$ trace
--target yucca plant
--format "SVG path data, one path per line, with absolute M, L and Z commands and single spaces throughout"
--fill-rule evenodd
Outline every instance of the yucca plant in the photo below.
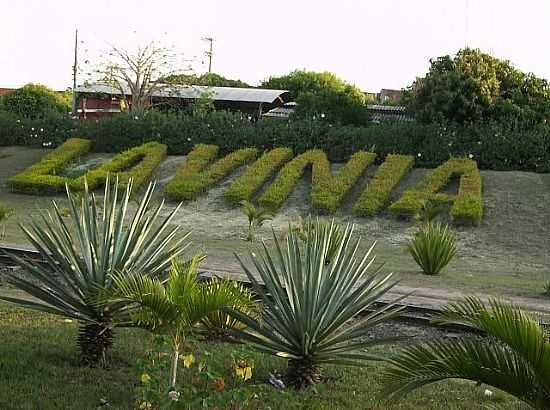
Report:
M 343 239 L 344 230 L 342 226 L 335 224 L 331 221 L 325 221 L 317 219 L 317 221 L 313 220 L 311 216 L 306 217 L 308 218 L 300 218 L 300 223 L 294 230 L 302 241 L 307 241 L 307 232 L 311 229 L 316 229 L 325 230 L 332 229 L 333 233 L 331 236 L 325 261 L 326 265 L 330 263 L 338 250 Z
M 516 397 L 536 409 L 545 410 L 550 409 L 550 342 L 544 328 L 536 319 L 516 306 L 492 299 L 488 305 L 476 298 L 468 298 L 463 301 L 452 304 L 436 319 L 434 323 L 466 326 L 485 333 L 488 338 L 470 337 L 448 340 L 436 340 L 423 344 L 406 347 L 390 360 L 391 367 L 384 372 L 385 389 L 383 393 L 392 399 L 397 399 L 420 387 L 446 379 L 455 378 L 465 379 L 489 385 L 502 390 Z
M 124 310 L 124 305 L 119 303 L 97 303 L 96 299 L 99 288 L 109 288 L 112 284 L 111 273 L 128 274 L 144 271 L 153 276 L 162 274 L 170 265 L 171 259 L 183 253 L 188 244 L 188 234 L 178 238 L 179 226 L 169 226 L 179 207 L 174 208 L 164 219 L 159 217 L 163 208 L 163 202 L 154 207 L 150 204 L 155 185 L 149 184 L 134 214 L 130 215 L 128 206 L 132 189 L 131 180 L 121 194 L 118 189 L 118 181 L 112 184 L 107 180 L 102 201 L 89 191 L 86 183 L 83 194 L 76 197 L 67 189 L 68 207 L 71 213 L 66 219 L 54 200 L 52 212 L 43 212 L 40 219 L 33 220 L 28 227 L 21 226 L 28 240 L 39 252 L 44 262 L 25 259 L 13 255 L 10 257 L 25 270 L 26 276 L 9 275 L 9 280 L 13 285 L 31 295 L 34 299 L 5 297 L 0 298 L 30 308 L 77 320 L 80 324 L 78 339 L 81 363 L 93 366 L 104 360 L 106 351 L 112 344 L 113 319 Z
M 272 219 L 273 215 L 267 210 L 261 207 L 256 207 L 250 201 L 243 200 L 241 202 L 242 210 L 248 220 L 248 230 L 247 234 L 246 241 L 254 241 L 255 237 L 255 233 L 256 229 L 262 226 L 266 222 Z
M 176 384 L 179 355 L 186 339 L 200 323 L 208 319 L 211 315 L 225 307 L 232 306 L 238 311 L 243 297 L 241 289 L 229 280 L 217 279 L 213 281 L 199 282 L 197 269 L 202 257 L 196 255 L 190 262 L 184 263 L 174 260 L 167 279 L 164 281 L 147 274 L 137 274 L 127 275 L 116 273 L 112 275 L 113 285 L 110 290 L 105 290 L 101 297 L 109 299 L 113 303 L 125 305 L 130 317 L 136 326 L 146 329 L 154 333 L 168 336 L 170 340 L 172 355 L 169 385 L 172 389 Z
M 260 351 L 288 359 L 286 382 L 297 388 L 306 387 L 322 380 L 322 366 L 327 364 L 360 365 L 369 359 L 377 359 L 376 355 L 367 353 L 365 349 L 385 340 L 371 340 L 365 337 L 373 326 L 397 315 L 402 308 L 392 304 L 380 309 L 373 307 L 373 303 L 388 292 L 397 283 L 391 280 L 392 274 L 381 275 L 379 267 L 370 273 L 375 258 L 371 255 L 374 245 L 365 253 L 359 251 L 360 238 L 354 238 L 352 225 L 343 229 L 343 238 L 331 263 L 327 265 L 326 261 L 331 241 L 337 230 L 333 222 L 328 229 L 322 229 L 317 221 L 315 227 L 308 229 L 304 244 L 295 232 L 291 230 L 282 245 L 273 231 L 274 250 L 269 250 L 264 243 L 262 254 L 250 253 L 255 269 L 250 268 L 237 256 L 246 274 L 262 301 L 263 308 L 261 318 L 252 317 L 231 308 L 228 312 L 248 327 L 234 333 Z
M 417 263 L 421 268 L 425 274 L 432 275 L 440 273 L 443 268 L 447 266 L 454 256 L 456 252 L 455 235 L 447 225 L 437 222 L 430 222 L 421 226 L 418 231 L 407 245 L 407 249 Z

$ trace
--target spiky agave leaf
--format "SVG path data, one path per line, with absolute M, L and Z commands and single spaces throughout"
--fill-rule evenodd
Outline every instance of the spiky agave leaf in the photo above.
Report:
M 449 378 L 461 378 L 493 386 L 509 393 L 537 409 L 550 409 L 550 344 L 546 338 L 544 331 L 537 321 L 518 307 L 495 300 L 491 300 L 488 306 L 476 298 L 469 298 L 463 301 L 451 304 L 436 320 L 437 323 L 458 324 L 486 332 L 492 339 L 470 338 L 447 341 L 434 341 L 419 345 L 407 347 L 390 360 L 391 368 L 385 371 L 384 378 L 386 385 L 384 392 L 391 398 L 398 398 L 421 386 Z
M 401 308 L 393 303 L 382 309 L 370 309 L 375 301 L 385 294 L 396 284 L 391 274 L 383 276 L 378 268 L 371 272 L 375 257 L 371 256 L 374 245 L 362 256 L 359 250 L 359 239 L 353 238 L 353 227 L 348 225 L 343 231 L 343 237 L 330 264 L 325 264 L 332 238 L 336 230 L 332 223 L 328 229 L 315 228 L 309 232 L 303 245 L 296 232 L 291 231 L 282 245 L 273 231 L 274 250 L 269 250 L 264 243 L 261 255 L 250 253 L 255 269 L 250 268 L 237 256 L 248 278 L 254 285 L 264 307 L 261 318 L 255 318 L 234 310 L 229 310 L 234 317 L 247 325 L 246 329 L 235 332 L 237 336 L 251 343 L 260 351 L 290 359 L 289 363 L 297 388 L 311 383 L 309 372 L 305 371 L 329 363 L 349 365 L 357 365 L 368 359 L 377 358 L 363 350 L 381 341 L 364 338 L 373 326 L 398 314 Z M 359 313 L 365 313 L 368 308 L 370 312 L 350 323 Z M 266 286 L 264 291 L 258 282 Z
M 118 180 L 113 184 L 107 178 L 102 204 L 88 188 L 87 183 L 81 196 L 72 195 L 67 186 L 68 207 L 70 212 L 68 221 L 54 201 L 52 212 L 42 212 L 40 219 L 33 219 L 28 226 L 21 226 L 28 240 L 39 252 L 45 263 L 10 255 L 26 272 L 26 277 L 10 275 L 8 280 L 18 288 L 33 296 L 33 300 L 0 296 L 4 300 L 20 304 L 26 307 L 75 319 L 85 323 L 109 326 L 113 317 L 123 309 L 124 305 L 119 303 L 96 303 L 98 289 L 108 288 L 112 285 L 111 273 L 120 272 L 126 274 L 134 272 L 146 272 L 156 276 L 169 267 L 172 258 L 183 253 L 188 245 L 188 234 L 178 238 L 179 226 L 170 226 L 179 206 L 163 218 L 159 217 L 163 207 L 163 202 L 154 207 L 150 204 L 155 184 L 149 184 L 133 215 L 129 215 L 129 204 L 132 187 L 131 180 L 121 195 L 118 189 Z

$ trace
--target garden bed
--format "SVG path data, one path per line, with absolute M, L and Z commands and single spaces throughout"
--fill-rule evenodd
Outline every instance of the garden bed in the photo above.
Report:
M 338 222 L 355 222 L 357 231 L 365 238 L 362 246 L 367 247 L 372 240 L 377 240 L 376 253 L 380 261 L 386 262 L 385 270 L 396 272 L 402 279 L 402 284 L 427 295 L 448 292 L 453 294 L 470 293 L 532 298 L 539 303 L 546 303 L 541 288 L 549 265 L 550 211 L 547 205 L 550 199 L 550 175 L 522 172 L 481 171 L 483 186 L 484 215 L 479 227 L 462 227 L 456 229 L 458 238 L 458 255 L 440 276 L 427 277 L 419 273 L 418 268 L 403 248 L 415 229 L 414 223 L 389 218 L 387 209 L 372 218 L 354 217 L 351 213 L 353 204 L 378 168 L 370 167 L 358 183 L 362 188 L 354 187 L 335 216 Z M 246 253 L 250 244 L 240 239 L 244 236 L 246 221 L 240 209 L 229 206 L 222 195 L 235 179 L 245 171 L 240 168 L 211 189 L 183 206 L 175 221 L 187 230 L 192 230 L 195 247 L 206 250 L 208 257 L 206 265 L 237 273 L 240 269 L 232 252 Z M 4 202 L 17 209 L 17 215 L 8 220 L 6 243 L 27 244 L 16 223 L 25 222 L 40 209 L 47 209 L 52 198 L 62 201 L 61 197 L 40 197 L 10 193 L 5 187 L 6 180 L 39 160 L 48 151 L 21 147 L 0 147 L 0 196 Z M 310 196 L 310 173 L 306 172 L 272 222 L 276 234 L 284 235 L 290 223 L 296 223 L 299 217 L 313 212 Z M 153 175 L 159 182 L 157 188 L 159 200 L 166 184 L 173 178 L 176 169 L 185 161 L 185 157 L 171 156 L 161 163 Z M 426 173 L 425 169 L 415 168 L 400 182 L 390 196 L 393 202 L 407 189 L 418 185 Z M 271 224 L 266 224 L 259 232 L 259 236 L 269 241 Z M 331 164 L 333 172 L 337 172 L 343 165 Z M 169 202 L 166 213 L 176 204 Z

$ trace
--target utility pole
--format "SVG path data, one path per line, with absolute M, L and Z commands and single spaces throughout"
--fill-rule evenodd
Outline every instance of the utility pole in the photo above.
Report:
M 77 60 L 78 38 L 78 29 L 76 29 L 75 32 L 75 39 L 74 54 L 73 77 L 72 101 L 72 113 L 73 117 L 77 117 L 77 98 L 76 94 L 77 78 Z
M 209 50 L 207 51 L 205 51 L 205 55 L 209 58 L 208 72 L 211 73 L 212 66 L 213 48 L 213 43 L 214 39 L 211 37 L 206 37 L 202 40 L 209 42 Z

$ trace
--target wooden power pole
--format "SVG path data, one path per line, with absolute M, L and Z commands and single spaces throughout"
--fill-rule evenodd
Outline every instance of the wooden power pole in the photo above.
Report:
M 206 37 L 202 40 L 209 42 L 209 48 L 205 53 L 205 55 L 209 58 L 208 71 L 210 73 L 211 73 L 212 67 L 213 47 L 213 43 L 214 39 L 211 37 Z
M 72 101 L 72 113 L 73 117 L 74 117 L 78 116 L 77 109 L 77 98 L 76 94 L 77 78 L 77 64 L 78 36 L 78 31 L 76 28 L 75 33 L 75 38 L 74 55 L 73 74 L 73 78 Z

